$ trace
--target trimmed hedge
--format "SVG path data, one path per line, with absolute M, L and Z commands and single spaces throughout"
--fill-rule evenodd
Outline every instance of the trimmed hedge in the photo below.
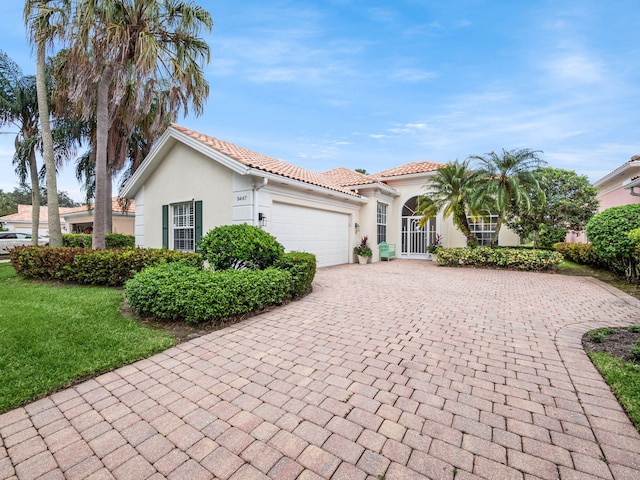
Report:
M 512 248 L 500 248 L 479 247 L 475 248 L 439 248 L 437 252 L 437 264 L 452 266 L 467 266 L 512 269 L 533 271 L 548 270 L 555 270 L 564 257 L 557 252 L 543 250 Z
M 135 237 L 132 235 L 127 235 L 115 233 L 110 233 L 105 235 L 105 248 L 135 248 Z M 62 237 L 64 247 L 83 248 L 92 248 L 92 234 L 63 234 Z
M 139 315 L 152 316 L 165 320 L 185 320 L 190 323 L 194 323 L 229 318 L 261 310 L 270 306 L 281 304 L 289 298 L 292 284 L 292 276 L 288 271 L 272 268 L 261 270 L 226 270 L 222 271 L 202 270 L 181 264 L 166 264 L 155 267 L 147 268 L 125 284 L 125 291 L 129 304 Z
M 586 232 L 595 252 L 607 267 L 617 273 L 624 273 L 629 280 L 635 278 L 636 263 L 635 246 L 629 236 L 629 232 L 640 227 L 640 204 L 631 204 L 607 209 L 592 218 L 586 226 Z
M 600 260 L 594 250 L 592 244 L 576 243 L 570 243 L 563 242 L 554 244 L 554 249 L 561 254 L 568 260 L 579 264 L 596 266 L 601 264 Z
M 311 289 L 311 285 L 316 273 L 316 258 L 314 254 L 303 252 L 292 251 L 281 256 L 279 260 L 274 265 L 275 268 L 288 271 L 292 276 L 292 280 L 290 294 L 291 298 L 298 298 L 308 293 Z
M 18 274 L 26 278 L 45 280 L 54 280 L 94 285 L 121 286 L 144 268 L 161 264 L 177 262 L 190 265 L 197 268 L 202 268 L 202 259 L 200 255 L 193 253 L 156 249 L 124 249 L 90 250 L 85 249 L 60 247 L 56 248 L 46 247 L 25 246 L 13 248 L 10 252 L 11 263 Z
M 241 268 L 264 269 L 273 265 L 284 254 L 284 247 L 270 234 L 257 227 L 245 224 L 236 224 L 217 227 L 207 233 L 202 239 L 199 247 L 199 251 L 207 262 L 217 270 L 223 270 L 233 268 Z

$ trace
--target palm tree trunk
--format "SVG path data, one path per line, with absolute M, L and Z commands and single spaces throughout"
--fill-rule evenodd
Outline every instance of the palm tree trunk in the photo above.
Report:
M 498 215 L 495 230 L 492 236 L 491 242 L 491 246 L 493 247 L 498 245 L 498 242 L 499 234 L 503 221 L 502 219 L 502 215 Z
M 113 183 L 112 185 L 113 177 L 113 172 L 111 168 L 107 168 L 106 194 L 105 198 L 106 204 L 105 230 L 105 234 L 113 233 L 113 225 L 112 202 L 112 197 Z
M 106 65 L 102 73 L 98 85 L 96 115 L 96 176 L 95 202 L 92 249 L 105 249 L 105 243 L 106 211 L 107 179 L 107 146 L 109 126 L 109 100 L 108 96 L 109 92 L 109 88 L 113 73 L 113 67 L 110 65 Z
M 43 150 L 43 154 L 46 171 L 46 183 L 48 195 L 48 219 L 49 245 L 53 247 L 62 246 L 62 237 L 59 212 L 57 189 L 57 178 L 54 153 L 53 140 L 49 118 L 49 111 L 47 90 L 45 80 L 45 47 L 44 40 L 39 40 L 37 44 L 36 63 L 36 84 Z
M 40 217 L 39 219 L 41 201 L 40 200 L 40 195 L 38 177 L 38 172 L 34 150 L 31 150 L 29 157 L 29 165 L 32 194 L 32 232 L 31 245 L 38 245 L 38 240 Z

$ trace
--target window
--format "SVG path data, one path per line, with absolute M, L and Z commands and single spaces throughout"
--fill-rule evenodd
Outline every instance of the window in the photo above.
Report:
M 492 238 L 496 228 L 498 215 L 487 215 L 489 216 L 477 218 L 467 217 L 471 232 L 478 240 L 478 246 L 490 246 Z
M 173 218 L 172 224 L 173 246 L 174 250 L 195 251 L 195 211 L 193 202 L 188 203 L 177 204 L 172 206 L 173 212 L 172 218 Z
M 377 243 L 379 244 L 387 241 L 387 205 L 379 202 L 377 204 Z

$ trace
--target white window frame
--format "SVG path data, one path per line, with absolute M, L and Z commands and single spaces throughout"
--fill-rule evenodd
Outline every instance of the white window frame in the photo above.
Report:
M 377 226 L 376 230 L 377 236 L 377 245 L 383 242 L 387 242 L 388 218 L 388 205 L 381 202 L 377 202 L 377 207 L 376 216 Z
M 489 214 L 484 217 L 474 218 L 468 216 L 467 219 L 471 233 L 478 239 L 478 246 L 490 246 L 493 235 L 494 235 L 497 224 L 498 215 L 493 214 Z
M 173 250 L 189 251 L 191 252 L 195 251 L 195 203 L 192 201 L 171 204 L 171 241 L 173 246 Z

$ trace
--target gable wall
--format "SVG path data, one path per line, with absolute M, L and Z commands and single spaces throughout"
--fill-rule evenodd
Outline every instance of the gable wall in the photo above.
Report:
M 233 219 L 233 194 L 232 171 L 183 144 L 178 142 L 169 152 L 136 195 L 136 217 L 142 216 L 143 222 L 136 221 L 136 243 L 145 247 L 162 248 L 162 206 L 164 205 L 194 200 L 203 200 L 203 234 L 220 225 L 231 224 Z

